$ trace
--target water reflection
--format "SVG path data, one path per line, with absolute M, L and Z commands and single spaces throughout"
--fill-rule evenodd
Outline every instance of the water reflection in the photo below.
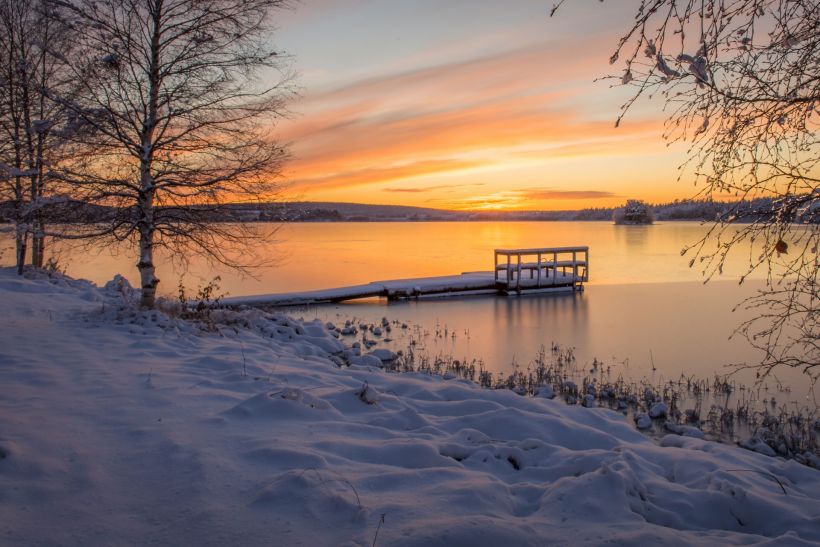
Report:
M 548 345 L 555 340 L 548 340 L 549 334 L 557 334 L 564 331 L 571 331 L 577 341 L 587 340 L 588 318 L 588 306 L 582 291 L 574 293 L 559 293 L 547 295 L 538 295 L 534 294 L 517 297 L 502 297 L 492 299 L 493 312 L 488 319 L 491 324 L 489 331 L 496 333 L 497 337 L 512 340 L 531 350 L 537 350 L 540 345 Z M 526 357 L 531 358 L 534 354 Z
M 354 305 L 323 306 L 311 309 L 306 316 L 334 322 L 351 320 L 377 324 L 383 316 L 410 326 L 406 334 L 392 334 L 393 341 L 386 345 L 395 350 L 405 350 L 411 338 L 417 350 L 432 356 L 447 355 L 464 360 L 481 359 L 489 371 L 511 373 L 514 362 L 524 368 L 533 361 L 542 345 L 549 349 L 552 343 L 575 348 L 580 363 L 590 363 L 596 358 L 613 368 L 613 374 L 637 380 L 645 378 L 655 382 L 678 379 L 682 375 L 709 379 L 732 371 L 728 364 L 755 363 L 761 356 L 741 338 L 728 339 L 735 327 L 744 317 L 743 312 L 732 313 L 732 305 L 756 287 L 741 287 L 729 282 L 716 282 L 705 285 L 696 283 L 590 286 L 586 292 L 544 296 L 530 295 L 518 297 L 472 297 L 395 302 L 375 300 Z M 803 378 L 799 371 L 783 370 L 776 379 L 795 388 L 794 399 L 805 401 L 808 390 L 800 391 Z M 745 371 L 735 374 L 736 381 L 750 385 L 755 382 L 753 372 Z M 772 378 L 771 389 L 777 382 Z
M 627 247 L 633 250 L 644 250 L 647 246 L 649 240 L 650 230 L 655 227 L 647 225 L 620 225 L 615 227 L 616 239 Z

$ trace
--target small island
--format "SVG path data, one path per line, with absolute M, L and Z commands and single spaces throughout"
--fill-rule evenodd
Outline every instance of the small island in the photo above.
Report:
M 613 214 L 613 219 L 616 225 L 646 225 L 654 223 L 654 215 L 650 206 L 641 200 L 628 200 L 624 207 L 616 209 Z

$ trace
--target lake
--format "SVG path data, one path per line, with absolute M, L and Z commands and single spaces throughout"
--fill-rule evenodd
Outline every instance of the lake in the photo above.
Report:
M 738 287 L 737 279 L 744 270 L 744 251 L 735 252 L 721 276 L 704 285 L 699 265 L 689 269 L 690 256 L 681 257 L 681 248 L 698 242 L 707 228 L 692 222 L 668 222 L 647 226 L 617 226 L 609 222 L 537 222 L 393 223 L 296 223 L 280 225 L 274 236 L 258 249 L 259 255 L 275 261 L 275 267 L 258 270 L 256 280 L 211 267 L 195 257 L 184 275 L 167 263 L 159 266 L 160 293 L 175 294 L 180 278 L 191 291 L 220 275 L 220 292 L 234 296 L 327 288 L 390 279 L 442 275 L 493 269 L 493 249 L 586 245 L 590 247 L 590 281 L 583 293 L 513 297 L 486 296 L 395 302 L 376 300 L 292 311 L 297 315 L 332 321 L 378 322 L 383 317 L 405 323 L 411 327 L 385 346 L 401 350 L 410 337 L 430 354 L 448 354 L 460 359 L 481 359 L 489 371 L 507 372 L 531 362 L 542 345 L 572 347 L 581 364 L 597 358 L 630 376 L 660 380 L 695 375 L 706 378 L 726 373 L 728 364 L 757 362 L 758 354 L 741 338 L 728 339 L 745 315 L 742 310 L 733 313 L 732 308 L 762 285 L 762 273 Z M 57 251 L 58 259 L 71 275 L 102 283 L 121 272 L 136 285 L 136 257 L 126 248 L 112 251 L 108 249 Z M 776 379 L 793 389 L 791 397 L 801 403 L 810 395 L 801 374 L 783 370 Z M 2 262 L 10 264 L 9 239 L 6 235 Z M 752 383 L 755 378 L 748 372 L 736 375 L 739 382 Z

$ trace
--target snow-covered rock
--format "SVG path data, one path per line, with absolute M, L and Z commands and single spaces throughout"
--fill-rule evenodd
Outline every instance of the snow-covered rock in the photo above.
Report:
M 378 348 L 370 351 L 368 355 L 372 356 L 378 359 L 383 362 L 391 362 L 395 360 L 398 356 L 393 352 L 385 348 Z
M 349 360 L 350 365 L 369 367 L 381 367 L 385 364 L 378 358 L 373 355 L 369 354 L 364 354 L 366 355 L 355 356 Z
M 667 416 L 668 412 L 668 406 L 663 402 L 657 402 L 652 404 L 650 408 L 648 413 L 651 418 L 658 418 Z
M 776 452 L 764 441 L 759 437 L 754 437 L 737 443 L 742 447 L 771 457 L 776 456 Z
M 133 289 L 130 283 L 124 276 L 117 274 L 109 281 L 104 285 L 103 289 L 107 292 L 120 293 L 131 292 Z
M 652 421 L 649 415 L 643 412 L 635 413 L 634 419 L 637 429 L 650 429 L 652 425 Z
M 539 387 L 535 392 L 535 396 L 548 399 L 552 399 L 555 398 L 555 393 L 552 387 L 548 385 L 544 385 Z
M 692 426 L 682 425 L 668 421 L 664 423 L 664 427 L 666 430 L 678 435 L 703 439 L 705 436 L 704 432 L 697 428 Z

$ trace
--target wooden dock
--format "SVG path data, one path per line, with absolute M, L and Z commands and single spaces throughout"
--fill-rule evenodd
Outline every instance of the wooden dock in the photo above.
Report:
M 569 276 L 581 288 L 583 282 L 588 281 L 588 247 L 557 247 L 551 248 L 516 249 L 495 249 L 495 280 L 497 285 L 507 291 L 561 284 Z
M 583 285 L 589 278 L 588 273 L 589 259 L 588 247 L 555 247 L 530 249 L 496 249 L 494 271 L 466 272 L 459 275 L 380 281 L 359 285 L 312 291 L 227 298 L 222 300 L 223 305 L 264 307 L 301 306 L 380 297 L 391 299 L 438 297 L 483 294 L 515 295 L 538 292 L 575 291 L 583 290 Z

